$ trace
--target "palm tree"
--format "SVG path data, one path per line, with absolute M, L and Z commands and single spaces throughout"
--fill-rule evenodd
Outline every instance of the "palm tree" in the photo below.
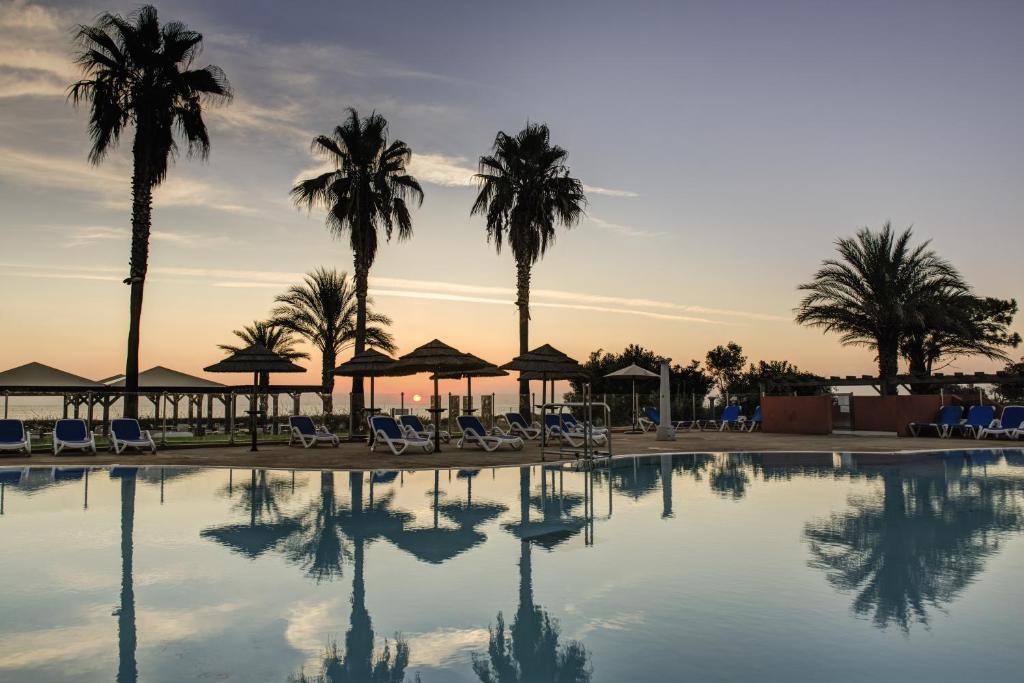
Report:
M 970 291 L 955 268 L 928 248 L 928 240 L 916 246 L 911 245 L 912 232 L 910 228 L 897 236 L 887 222 L 879 233 L 863 227 L 853 239 L 843 238 L 836 241 L 840 258 L 826 260 L 810 282 L 798 288 L 808 292 L 796 310 L 796 320 L 800 323 L 823 328 L 827 332 L 839 332 L 842 344 L 867 346 L 876 350 L 882 394 L 894 394 L 900 347 L 906 336 L 921 325 L 929 307 L 934 301 L 949 301 Z
M 239 330 L 233 330 L 233 334 L 243 342 L 242 346 L 227 344 L 218 345 L 218 347 L 228 353 L 235 353 L 254 344 L 260 344 L 270 351 L 291 361 L 310 358 L 308 353 L 295 349 L 298 340 L 292 335 L 292 331 L 278 325 L 273 321 L 262 321 L 256 320 L 250 325 L 245 326 Z M 261 386 L 267 386 L 269 382 L 269 373 L 262 372 L 259 379 Z
M 89 131 L 92 144 L 88 160 L 96 165 L 117 145 L 125 128 L 134 125 L 132 191 L 132 242 L 128 277 L 123 281 L 130 286 L 130 321 L 127 348 L 124 415 L 138 417 L 138 360 L 144 285 L 147 272 L 153 189 L 167 177 L 168 161 L 178 153 L 177 137 L 187 144 L 187 155 L 207 159 L 211 144 L 202 114 L 204 105 L 229 100 L 232 89 L 220 67 L 191 68 L 202 47 L 202 35 L 177 21 L 160 25 L 155 7 L 145 5 L 132 15 L 101 14 L 93 26 L 80 25 L 75 34 L 77 60 L 85 77 L 70 87 L 69 97 L 75 105 L 85 101 L 90 105 Z
M 333 412 L 332 392 L 334 385 L 334 371 L 339 353 L 357 343 L 357 327 L 358 311 L 357 296 L 346 274 L 333 269 L 319 268 L 305 276 L 303 284 L 293 286 L 274 299 L 279 305 L 272 312 L 272 324 L 282 329 L 299 334 L 322 353 L 322 387 L 325 413 Z M 392 323 L 389 317 L 370 311 L 364 311 L 364 345 L 392 353 L 396 347 L 392 336 L 385 328 Z M 372 304 L 372 300 L 365 300 L 363 304 Z
M 517 306 L 519 310 L 519 354 L 529 351 L 529 301 L 531 270 L 555 239 L 557 223 L 569 228 L 579 222 L 584 214 L 586 200 L 581 182 L 569 175 L 566 150 L 550 143 L 549 128 L 544 124 L 529 123 L 514 137 L 502 132 L 497 133 L 491 154 L 480 157 L 477 178 L 480 189 L 470 215 L 485 214 L 488 239 L 494 243 L 499 254 L 506 240 L 511 247 L 517 268 Z M 520 380 L 520 409 L 528 413 L 528 382 Z
M 368 311 L 368 274 L 377 253 L 380 228 L 388 241 L 397 231 L 397 240 L 405 240 L 412 236 L 412 221 L 408 204 L 413 200 L 422 205 L 423 191 L 415 178 L 407 173 L 407 166 L 412 156 L 412 150 L 401 140 L 388 141 L 388 123 L 376 112 L 362 119 L 354 108 L 348 108 L 348 118 L 329 135 L 319 135 L 312 141 L 312 151 L 325 159 L 333 166 L 332 170 L 301 181 L 292 188 L 291 195 L 296 205 L 310 209 L 320 207 L 327 211 L 326 223 L 329 231 L 339 238 L 348 235 L 353 254 L 356 307 L 353 341 L 355 353 L 361 353 L 374 344 L 368 326 L 374 322 Z M 363 378 L 355 375 L 352 379 L 353 409 L 362 409 Z

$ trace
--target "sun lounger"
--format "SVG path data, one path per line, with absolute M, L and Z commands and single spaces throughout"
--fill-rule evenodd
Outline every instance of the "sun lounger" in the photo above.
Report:
M 419 437 L 433 440 L 434 436 L 435 425 L 431 424 L 425 426 L 418 416 L 409 414 L 407 415 L 401 415 L 399 419 L 405 432 Z M 449 432 L 445 430 L 440 430 L 440 438 L 443 443 L 449 443 L 451 438 Z
M 583 446 L 587 441 L 587 434 L 582 431 L 575 431 L 566 429 L 562 420 L 561 415 L 553 413 L 545 415 L 545 428 L 548 439 L 559 440 L 575 448 Z M 604 434 L 591 432 L 589 436 L 589 444 L 597 446 L 607 445 L 608 436 Z
M 582 432 L 585 424 L 579 421 L 570 413 L 561 413 L 562 423 L 568 431 L 578 432 Z M 603 434 L 607 434 L 609 430 L 605 427 L 599 427 L 591 426 L 590 429 L 592 433 Z
M 152 453 L 156 453 L 156 445 L 149 431 L 142 430 L 137 420 L 128 418 L 119 418 L 111 421 L 110 430 L 110 449 L 119 454 L 123 453 L 129 446 L 140 450 L 149 449 Z
M 749 420 L 745 420 L 740 426 L 740 431 L 754 432 L 762 427 L 762 413 L 761 406 L 757 405 L 753 414 Z
M 949 436 L 949 432 L 951 428 L 960 423 L 963 415 L 963 407 L 959 405 L 948 405 L 942 407 L 938 413 L 936 420 L 930 423 L 919 423 L 913 422 L 908 424 L 908 429 L 914 437 L 920 436 L 923 431 L 927 431 L 934 430 L 937 436 L 944 438 Z
M 706 420 L 700 423 L 700 429 L 715 429 L 719 431 L 736 428 L 742 425 L 742 417 L 740 405 L 729 405 L 724 408 L 720 416 L 717 420 Z
M 430 454 L 435 448 L 432 440 L 409 434 L 403 431 L 396 421 L 389 416 L 378 415 L 370 418 L 371 432 L 373 436 L 371 447 L 371 451 L 375 451 L 378 445 L 384 443 L 396 455 L 400 455 L 410 448 L 416 448 Z
M 25 428 L 22 420 L 18 419 L 0 419 L 0 452 L 7 451 L 23 452 L 30 455 L 31 453 L 31 440 L 30 435 Z
M 289 416 L 289 447 L 297 440 L 305 448 L 311 448 L 320 443 L 328 443 L 337 448 L 341 439 L 322 426 L 318 428 L 309 416 Z
M 480 447 L 489 452 L 496 450 L 503 445 L 507 445 L 516 450 L 522 449 L 524 445 L 523 439 L 517 436 L 498 434 L 488 434 L 477 416 L 457 416 L 457 421 L 463 437 L 456 443 L 460 449 L 467 445 L 474 445 Z
M 540 438 L 542 429 L 539 423 L 533 422 L 532 424 L 518 412 L 505 412 L 504 417 L 509 426 L 509 430 L 508 434 L 512 436 L 518 436 L 524 439 L 530 440 Z
M 970 436 L 976 438 L 980 438 L 980 432 L 983 428 L 992 426 L 995 416 L 995 410 L 993 405 L 976 405 L 970 407 L 966 418 L 959 423 L 950 427 L 947 433 L 951 435 L 955 433 L 964 436 Z
M 992 422 L 989 426 L 981 428 L 978 432 L 977 438 L 981 439 L 990 436 L 998 437 L 1003 436 L 1013 439 L 1017 438 L 1022 428 L 1024 428 L 1024 406 L 1007 406 L 1003 408 L 1000 418 Z
M 53 432 L 53 449 L 55 456 L 65 450 L 78 450 L 91 451 L 94 455 L 97 451 L 94 434 L 89 431 L 85 421 L 80 419 L 60 419 L 55 424 Z
M 644 407 L 644 415 L 638 418 L 638 423 L 644 433 L 653 428 L 656 428 L 660 423 L 660 411 L 652 407 Z M 681 420 L 672 423 L 672 428 L 677 430 L 686 429 L 699 429 L 700 425 L 699 420 Z

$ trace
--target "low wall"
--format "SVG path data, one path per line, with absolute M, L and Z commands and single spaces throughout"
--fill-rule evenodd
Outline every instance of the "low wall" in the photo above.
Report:
M 853 429 L 860 431 L 872 431 L 895 432 L 901 436 L 910 436 L 907 426 L 910 422 L 932 422 L 941 407 L 939 395 L 906 395 L 904 396 L 853 396 Z
M 831 396 L 766 396 L 761 399 L 762 419 L 762 428 L 765 433 L 811 434 L 819 435 L 832 433 L 833 400 Z

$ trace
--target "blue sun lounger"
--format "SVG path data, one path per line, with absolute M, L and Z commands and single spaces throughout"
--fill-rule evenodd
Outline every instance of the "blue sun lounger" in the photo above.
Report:
M 498 434 L 488 434 L 480 420 L 475 416 L 462 415 L 456 418 L 463 437 L 456 444 L 460 449 L 467 445 L 474 445 L 480 447 L 489 452 L 496 450 L 503 445 L 507 445 L 516 450 L 522 449 L 524 444 L 523 439 L 517 436 Z
M 912 422 L 908 424 L 908 429 L 914 437 L 920 436 L 923 431 L 927 431 L 934 430 L 939 437 L 944 438 L 948 437 L 951 428 L 959 424 L 963 415 L 963 407 L 959 405 L 948 405 L 942 407 L 939 412 L 935 421 L 928 423 L 922 423 Z
M 378 415 L 370 418 L 370 423 L 373 435 L 373 440 L 371 446 L 371 451 L 375 451 L 378 445 L 384 443 L 396 455 L 400 455 L 410 448 L 417 448 L 426 453 L 431 453 L 434 449 L 434 441 L 403 432 L 397 422 L 389 416 Z
M 156 453 L 156 445 L 149 431 L 142 430 L 137 420 L 128 418 L 119 418 L 111 421 L 110 447 L 115 453 L 120 454 L 130 447 L 141 450 L 148 449 L 152 453 Z
M 718 420 L 705 420 L 700 425 L 701 429 L 707 428 L 722 431 L 740 426 L 744 423 L 740 418 L 742 417 L 740 405 L 728 405 L 723 410 Z
M 638 418 L 638 423 L 642 431 L 646 432 L 660 424 L 660 412 L 657 408 L 651 407 L 646 407 L 643 409 L 644 415 Z M 680 420 L 672 423 L 672 427 L 677 430 L 699 428 L 699 420 Z
M 1016 439 L 1024 428 L 1024 406 L 1007 406 L 1004 407 L 999 419 L 992 422 L 989 426 L 981 428 L 978 434 L 979 439 L 991 436 L 1005 436 L 1012 439 Z
M 995 410 L 993 405 L 976 405 L 970 407 L 968 414 L 966 419 L 957 424 L 952 426 L 948 431 L 950 435 L 956 433 L 962 436 L 970 436 L 976 438 L 980 438 L 980 431 L 984 428 L 991 426 L 995 418 Z
M 310 448 L 320 443 L 329 443 L 336 448 L 340 443 L 340 438 L 329 431 L 324 427 L 316 427 L 311 417 L 302 415 L 289 416 L 289 447 L 297 440 L 305 448 Z
M 538 423 L 530 423 L 524 416 L 517 412 L 505 412 L 504 417 L 509 426 L 508 434 L 512 436 L 518 436 L 524 439 L 536 439 L 540 438 L 542 429 Z
M 31 439 L 27 430 L 25 429 L 23 421 L 19 419 L 2 419 L 0 422 L 0 451 L 9 451 L 22 452 L 31 455 Z
M 90 451 L 95 455 L 97 451 L 94 434 L 89 431 L 85 421 L 80 419 L 60 419 L 55 424 L 53 432 L 53 451 L 56 456 L 65 450 L 77 450 Z
M 545 426 L 547 438 L 562 441 L 574 448 L 578 448 L 587 442 L 586 432 L 567 429 L 563 423 L 561 414 L 550 413 L 545 416 Z M 603 446 L 607 444 L 608 438 L 606 434 L 591 432 L 589 441 L 592 445 Z
M 400 416 L 401 424 L 405 432 L 422 438 L 433 439 L 435 427 L 433 424 L 425 426 L 418 416 L 409 414 Z M 449 432 L 445 430 L 440 430 L 440 440 L 444 443 L 450 443 L 450 436 Z

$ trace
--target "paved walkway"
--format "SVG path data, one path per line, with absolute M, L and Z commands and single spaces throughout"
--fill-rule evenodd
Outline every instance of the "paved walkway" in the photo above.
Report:
M 36 452 L 29 458 L 18 456 L 0 458 L 0 466 L 95 465 L 173 465 L 316 469 L 393 469 L 486 467 L 504 465 L 529 464 L 573 458 L 569 453 L 542 452 L 538 442 L 533 442 L 521 451 L 501 450 L 490 454 L 477 449 L 458 450 L 454 443 L 443 446 L 442 452 L 428 455 L 411 453 L 396 457 L 383 447 L 371 454 L 364 443 L 344 443 L 339 447 L 320 446 L 310 449 L 280 445 L 262 445 L 257 453 L 250 452 L 247 445 L 161 450 L 156 455 L 127 453 L 118 456 L 102 450 L 97 456 L 67 455 L 54 456 L 49 452 Z M 876 454 L 867 459 L 875 462 L 899 462 L 932 457 L 920 451 L 960 449 L 1024 447 L 1024 442 L 981 442 L 969 439 L 908 438 L 850 435 L 811 436 L 786 434 L 695 432 L 682 432 L 674 442 L 658 442 L 652 433 L 638 435 L 614 434 L 612 441 L 614 455 L 636 455 L 685 452 L 759 452 L 794 453 L 792 461 L 802 461 L 797 452 L 834 452 Z

